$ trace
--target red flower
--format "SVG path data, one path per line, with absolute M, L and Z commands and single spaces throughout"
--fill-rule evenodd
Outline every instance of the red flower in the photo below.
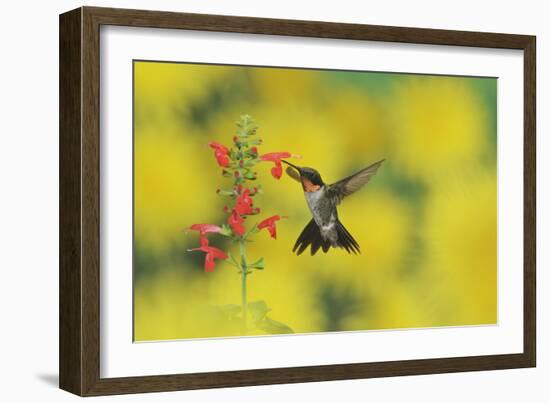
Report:
M 215 150 L 215 156 L 219 165 L 223 167 L 228 167 L 230 159 L 229 158 L 229 149 L 221 144 L 216 142 L 212 142 L 208 145 Z
M 281 219 L 287 217 L 282 217 L 278 215 L 274 215 L 274 216 L 268 218 L 264 220 L 257 225 L 258 229 L 262 229 L 267 228 L 272 238 L 276 239 L 276 229 L 275 222 Z
M 250 189 L 246 189 L 237 197 L 234 209 L 240 215 L 253 214 L 254 210 L 252 207 L 253 201 L 250 195 Z
M 260 160 L 265 161 L 269 161 L 274 162 L 275 166 L 271 170 L 272 175 L 275 179 L 279 179 L 282 175 L 282 167 L 281 158 L 287 158 L 292 157 L 292 154 L 288 152 L 275 152 L 266 154 L 260 156 Z
M 228 220 L 228 223 L 231 227 L 234 233 L 239 236 L 244 234 L 245 233 L 244 220 L 234 208 Z
M 221 250 L 217 248 L 208 246 L 202 246 L 199 248 L 189 249 L 192 251 L 200 250 L 201 251 L 206 252 L 205 263 L 204 267 L 206 272 L 210 272 L 214 271 L 215 263 L 214 259 L 221 259 L 225 260 L 229 257 Z
M 222 229 L 218 226 L 210 224 L 194 224 L 188 229 L 199 231 L 200 237 L 200 243 L 201 247 L 207 246 L 209 245 L 208 240 L 206 236 L 207 233 L 219 233 Z

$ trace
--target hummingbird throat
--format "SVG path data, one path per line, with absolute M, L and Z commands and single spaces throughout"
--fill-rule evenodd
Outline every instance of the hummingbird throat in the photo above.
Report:
M 302 178 L 302 184 L 304 192 L 305 192 L 309 193 L 318 191 L 320 188 L 320 186 L 319 185 L 315 185 L 310 181 L 308 179 Z

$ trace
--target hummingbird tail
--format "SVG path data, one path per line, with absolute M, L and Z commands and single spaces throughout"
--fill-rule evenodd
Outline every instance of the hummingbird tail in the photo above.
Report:
M 338 236 L 337 241 L 337 246 L 345 249 L 348 253 L 352 253 L 356 254 L 361 252 L 358 244 L 351 234 L 347 230 L 338 219 L 336 223 L 336 228 Z
M 322 245 L 324 251 L 330 247 L 330 243 L 328 243 L 328 246 L 325 246 L 326 241 L 322 237 L 319 228 L 313 218 L 310 221 L 302 231 L 297 240 L 293 248 L 293 252 L 296 252 L 297 255 L 300 255 L 307 247 L 311 245 L 311 255 L 314 255 Z
M 299 236 L 293 248 L 293 252 L 299 255 L 309 246 L 311 245 L 310 251 L 312 256 L 316 254 L 319 249 L 322 249 L 325 254 L 332 247 L 343 247 L 347 252 L 356 254 L 360 252 L 358 244 L 338 219 L 336 223 L 336 228 L 337 238 L 335 243 L 332 243 L 330 239 L 325 239 L 321 234 L 321 232 L 318 226 L 313 219 L 311 219 Z

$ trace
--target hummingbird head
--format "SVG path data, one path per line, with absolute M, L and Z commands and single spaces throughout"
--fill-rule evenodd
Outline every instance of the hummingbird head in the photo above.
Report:
M 309 192 L 318 190 L 321 187 L 325 185 L 318 171 L 312 168 L 306 167 L 299 167 L 288 162 L 284 160 L 281 160 L 285 163 L 293 168 L 299 172 L 302 185 L 305 191 Z
M 300 174 L 303 180 L 306 180 L 310 182 L 315 186 L 323 186 L 324 184 L 320 175 L 318 171 L 312 168 L 306 167 L 301 167 L 300 172 Z

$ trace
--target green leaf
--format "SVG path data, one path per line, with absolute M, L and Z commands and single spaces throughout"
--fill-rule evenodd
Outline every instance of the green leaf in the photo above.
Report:
M 251 235 L 255 234 L 255 233 L 259 232 L 259 229 L 257 227 L 257 223 L 252 226 L 245 235 L 245 239 L 246 239 Z M 249 242 L 251 242 L 250 239 Z
M 240 265 L 230 251 L 227 252 L 228 256 L 233 264 L 237 267 L 239 268 L 241 267 Z
M 249 160 L 244 160 L 243 166 L 248 168 L 252 167 L 258 163 L 260 161 L 257 159 L 247 159 Z
M 264 300 L 258 300 L 260 301 L 255 301 L 248 303 L 248 310 L 250 314 L 253 321 L 257 323 L 263 320 L 265 316 L 270 310 Z
M 233 189 L 229 190 L 222 189 L 218 189 L 217 192 L 217 194 L 225 196 L 235 196 L 235 191 Z
M 262 320 L 257 323 L 256 322 L 256 326 L 267 333 L 272 334 L 287 334 L 294 333 L 293 329 L 287 325 L 281 322 L 277 321 L 265 316 Z
M 264 259 L 263 257 L 261 258 L 255 262 L 249 265 L 250 268 L 258 269 L 259 270 L 263 270 L 265 266 L 264 265 Z
M 237 140 L 235 143 L 235 145 L 240 149 L 238 150 L 242 149 L 243 145 L 245 148 L 248 144 L 247 141 L 248 141 L 246 133 L 242 130 L 240 129 L 238 130 L 237 131 Z M 242 155 L 242 152 L 239 153 Z
M 247 171 L 244 175 L 244 179 L 245 178 L 249 180 L 254 180 L 256 179 L 256 175 L 255 173 L 251 171 Z
M 232 230 L 231 229 L 227 224 L 223 224 L 219 233 L 220 235 L 227 236 L 232 236 L 233 234 Z
M 241 312 L 241 308 L 239 305 L 233 304 L 229 304 L 225 305 L 219 306 L 219 308 L 226 317 L 231 320 L 234 319 L 239 316 Z

